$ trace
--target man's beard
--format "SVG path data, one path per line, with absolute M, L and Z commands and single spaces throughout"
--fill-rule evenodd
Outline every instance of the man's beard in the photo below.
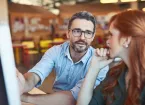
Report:
M 72 42 L 71 46 L 75 52 L 79 53 L 83 53 L 83 52 L 87 51 L 87 50 L 89 47 L 89 45 L 85 42 L 81 40 L 74 42 Z

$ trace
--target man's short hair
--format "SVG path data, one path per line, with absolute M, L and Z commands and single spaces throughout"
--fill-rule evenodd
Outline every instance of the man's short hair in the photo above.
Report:
M 71 26 L 73 21 L 76 19 L 84 19 L 92 22 L 94 26 L 93 32 L 95 33 L 96 29 L 96 18 L 89 12 L 85 11 L 81 11 L 76 13 L 70 18 L 68 25 L 68 29 L 70 29 Z

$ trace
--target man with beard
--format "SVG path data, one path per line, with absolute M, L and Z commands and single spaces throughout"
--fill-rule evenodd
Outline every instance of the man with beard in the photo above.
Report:
M 55 92 L 51 94 L 39 95 L 22 95 L 22 101 L 33 103 L 39 105 L 74 105 L 76 102 L 78 94 L 79 91 L 83 80 L 85 76 L 89 66 L 91 59 L 92 55 L 94 54 L 94 50 L 90 45 L 94 38 L 96 29 L 96 19 L 91 13 L 84 11 L 76 13 L 72 16 L 69 22 L 68 27 L 67 35 L 68 41 L 60 45 L 55 46 L 51 48 L 46 52 L 42 58 L 39 63 L 38 63 L 27 73 L 23 75 L 22 74 L 18 72 L 17 75 L 19 83 L 21 94 L 25 93 L 29 91 L 36 86 L 37 87 L 41 85 L 46 77 L 50 74 L 52 70 L 55 70 L 56 74 L 56 78 L 54 82 L 53 89 Z M 101 81 L 105 78 L 106 74 L 108 71 L 109 67 L 107 66 L 101 70 L 96 80 L 96 85 L 100 84 Z

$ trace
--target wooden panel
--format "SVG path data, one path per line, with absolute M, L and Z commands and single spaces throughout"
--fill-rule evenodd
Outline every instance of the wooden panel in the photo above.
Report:
M 12 14 L 14 13 L 15 15 L 15 13 L 21 15 L 25 16 L 23 15 L 32 16 L 32 15 L 35 16 L 33 15 L 44 16 L 42 17 L 46 16 L 45 17 L 47 16 L 49 18 L 53 18 L 58 17 L 56 15 L 43 8 L 44 7 L 29 5 L 25 5 L 13 3 L 9 3 L 9 13 Z
M 95 3 L 97 4 L 84 4 L 70 5 L 61 5 L 60 8 L 60 17 L 65 18 L 71 17 L 72 15 L 73 14 L 79 11 L 86 11 L 90 12 L 95 15 L 106 15 L 107 13 L 114 12 L 119 12 L 120 10 L 120 9 L 117 4 L 101 4 Z

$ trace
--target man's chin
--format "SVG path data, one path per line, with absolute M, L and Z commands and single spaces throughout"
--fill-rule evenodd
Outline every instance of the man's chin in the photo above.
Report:
M 79 53 L 83 53 L 87 51 L 88 47 L 86 46 L 74 46 L 76 45 L 72 46 L 72 48 L 73 48 L 75 52 Z
M 87 51 L 87 49 L 76 49 L 75 51 L 78 53 L 82 53 Z
M 78 53 L 82 53 L 86 51 L 84 51 L 75 51 Z

